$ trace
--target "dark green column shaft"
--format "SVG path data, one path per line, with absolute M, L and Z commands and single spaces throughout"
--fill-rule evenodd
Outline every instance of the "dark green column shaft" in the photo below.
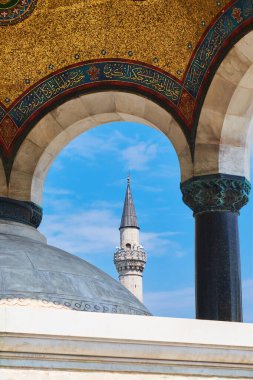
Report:
M 220 174 L 207 176 L 194 177 L 181 185 L 184 202 L 193 209 L 195 218 L 195 262 L 196 306 L 196 318 L 201 319 L 242 322 L 241 279 L 238 222 L 239 209 L 247 203 L 250 190 L 250 183 L 243 177 Z
M 196 279 L 196 317 L 200 319 L 207 319 L 225 321 L 242 321 L 241 281 L 240 266 L 239 233 L 238 235 L 238 214 L 224 211 L 199 213 L 195 217 L 195 257 Z

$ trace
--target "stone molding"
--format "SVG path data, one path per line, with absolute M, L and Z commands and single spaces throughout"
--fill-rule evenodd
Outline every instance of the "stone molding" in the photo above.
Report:
M 63 310 L 32 309 L 9 307 L 1 307 L 0 312 L 0 358 L 1 362 L 0 377 L 6 367 L 10 370 L 25 371 L 26 376 L 21 378 L 31 379 L 31 369 L 38 370 L 42 379 L 52 377 L 56 370 L 61 370 L 61 376 L 55 378 L 60 379 L 70 374 L 67 378 L 75 379 L 75 373 L 80 372 L 86 377 L 92 371 L 91 379 L 96 379 L 96 373 L 104 373 L 104 379 L 111 379 L 110 374 L 118 375 L 117 379 L 125 378 L 123 374 L 128 374 L 130 379 L 136 379 L 135 375 L 142 374 L 141 379 L 148 379 L 191 378 L 204 379 L 208 378 L 231 379 L 253 379 L 252 332 L 252 324 L 230 323 L 181 319 L 100 314 L 81 314 Z
M 43 211 L 41 207 L 32 202 L 15 200 L 15 199 L 3 197 L 0 197 L 0 220 L 7 220 L 25 224 L 38 228 L 41 222 L 43 214 Z
M 0 306 L 16 306 L 31 307 L 33 306 L 43 308 L 62 309 L 78 311 L 91 312 L 107 313 L 120 314 L 143 315 L 144 313 L 135 308 L 128 305 L 123 306 L 117 304 L 117 301 L 112 305 L 105 301 L 104 303 L 98 302 L 93 302 L 89 299 L 83 300 L 72 299 L 68 298 L 54 297 L 43 296 L 42 298 L 31 297 L 30 295 L 24 294 L 15 295 L 11 294 L 0 295 Z M 146 315 L 150 315 L 148 312 Z
M 119 274 L 121 274 L 127 270 L 134 271 L 142 273 L 144 270 L 147 259 L 147 257 L 146 253 L 144 249 L 140 247 L 135 248 L 137 249 L 126 249 L 120 248 L 115 252 L 114 257 L 114 263 Z
M 216 174 L 212 175 L 193 177 L 180 185 L 183 196 L 183 202 L 187 205 L 194 211 L 194 215 L 205 212 L 220 211 L 228 211 L 238 213 L 243 206 L 248 203 L 251 186 L 245 177 L 223 174 Z

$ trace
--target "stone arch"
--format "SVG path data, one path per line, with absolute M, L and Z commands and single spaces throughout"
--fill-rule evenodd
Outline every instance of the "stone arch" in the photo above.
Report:
M 182 181 L 186 180 L 192 176 L 192 160 L 189 146 L 183 131 L 170 114 L 160 106 L 150 100 L 139 95 L 117 91 L 105 91 L 83 95 L 68 101 L 50 112 L 43 118 L 39 121 L 29 133 L 20 147 L 13 164 L 7 196 L 16 199 L 24 201 L 31 201 L 41 206 L 42 198 L 43 184 L 50 166 L 57 155 L 73 138 L 93 127 L 106 123 L 116 121 L 130 121 L 139 122 L 147 125 L 159 130 L 165 134 L 173 144 L 178 156 L 180 164 Z
M 194 175 L 196 176 L 220 173 L 243 176 L 249 179 L 250 146 L 252 142 L 253 112 L 253 32 L 250 32 L 241 39 L 230 51 L 219 67 L 214 77 L 206 96 L 201 112 L 197 131 L 195 144 Z

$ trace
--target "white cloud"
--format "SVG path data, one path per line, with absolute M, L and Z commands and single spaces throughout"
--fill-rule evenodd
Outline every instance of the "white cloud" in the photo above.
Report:
M 72 192 L 68 189 L 62 189 L 54 187 L 46 186 L 45 187 L 44 192 L 46 195 L 53 196 L 59 196 L 63 195 L 63 196 L 72 194 Z
M 118 242 L 118 221 L 115 216 L 111 211 L 106 210 L 92 209 L 94 210 L 83 211 L 79 211 L 78 215 L 73 214 L 47 215 L 44 216 L 44 223 L 41 229 L 48 239 L 48 243 L 65 250 L 73 254 L 82 255 L 99 254 L 113 251 Z
M 81 136 L 74 140 L 65 148 L 61 154 L 61 158 L 63 159 L 67 157 L 75 160 L 86 159 L 88 164 L 93 164 L 100 154 L 101 155 L 108 153 L 115 155 L 115 159 L 122 161 L 122 164 L 126 170 L 146 170 L 149 168 L 149 164 L 156 158 L 159 147 L 157 143 L 153 142 L 153 140 L 143 141 L 139 139 L 138 134 L 133 138 L 129 138 L 120 133 L 117 129 L 109 135 L 101 133 L 94 135 L 88 133 Z
M 125 167 L 129 170 L 136 170 L 138 171 L 147 170 L 151 161 L 152 161 L 156 158 L 158 150 L 158 145 L 149 141 L 147 142 L 140 142 L 137 144 L 128 147 L 121 152 L 121 156 L 125 163 Z
M 120 222 L 120 218 L 115 212 L 117 208 L 123 206 L 116 203 L 112 203 L 100 201 L 95 202 L 90 208 L 85 210 L 79 209 L 77 214 L 73 214 L 71 205 L 67 200 L 64 206 L 63 201 L 57 200 L 51 200 L 51 207 L 53 214 L 48 215 L 44 215 L 41 230 L 43 234 L 47 237 L 48 243 L 65 250 L 73 254 L 82 255 L 106 254 L 113 255 L 115 247 L 119 245 L 119 233 L 118 229 Z M 170 255 L 172 257 L 180 258 L 186 255 L 187 253 L 180 244 L 173 239 L 179 232 L 141 232 L 141 242 L 147 251 L 154 256 Z
M 79 136 L 67 145 L 61 153 L 61 158 L 63 161 L 68 158 L 75 160 L 80 160 L 86 159 L 84 160 L 90 163 L 97 159 L 98 155 L 107 153 L 118 152 L 118 142 L 113 138 L 101 135 L 85 133 L 85 134 Z
M 178 232 L 164 232 L 160 233 L 154 232 L 141 232 L 141 241 L 147 252 L 155 256 L 169 255 L 173 257 L 180 258 L 186 256 L 188 252 L 176 241 L 171 238 L 172 237 L 181 234 Z

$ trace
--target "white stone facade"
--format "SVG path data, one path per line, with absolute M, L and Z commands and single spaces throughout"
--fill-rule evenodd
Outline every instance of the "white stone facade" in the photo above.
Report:
M 116 380 L 161 380 L 206 379 L 210 378 L 214 380 L 253 379 L 253 325 L 237 323 L 138 316 L 91 313 L 83 313 L 65 310 L 48 309 L 36 307 L 7 307 L 1 306 L 0 311 L 0 380 L 7 380 Z

